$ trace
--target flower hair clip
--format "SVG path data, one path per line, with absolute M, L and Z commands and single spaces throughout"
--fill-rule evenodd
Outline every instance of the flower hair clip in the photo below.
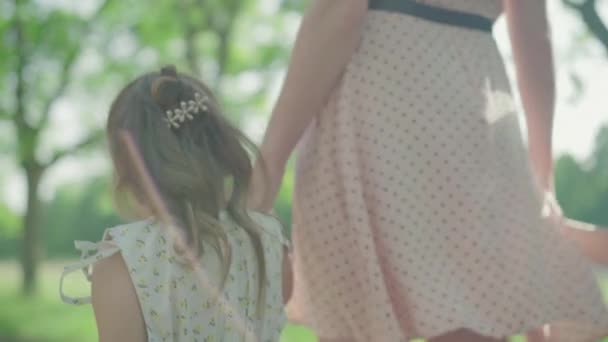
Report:
M 166 111 L 166 116 L 164 119 L 168 125 L 169 128 L 173 128 L 178 129 L 184 123 L 188 120 L 189 121 L 193 120 L 195 115 L 204 113 L 209 110 L 209 97 L 206 95 L 202 95 L 199 93 L 194 93 L 194 100 L 184 101 L 180 102 L 180 107 L 175 109 Z

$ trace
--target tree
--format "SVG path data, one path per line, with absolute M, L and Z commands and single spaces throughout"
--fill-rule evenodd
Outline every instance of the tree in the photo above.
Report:
M 593 154 L 588 160 L 581 162 L 568 155 L 561 156 L 556 163 L 556 192 L 565 214 L 570 218 L 603 226 L 608 228 L 608 126 L 604 126 L 597 136 Z
M 175 63 L 181 69 L 199 75 L 217 90 L 236 120 L 249 119 L 245 114 L 260 112 L 268 100 L 271 81 L 282 69 L 289 45 L 284 12 L 264 13 L 257 2 L 252 0 L 150 0 L 144 6 L 141 2 L 129 1 L 100 0 L 94 10 L 84 14 L 67 6 L 43 4 L 35 0 L 14 0 L 0 3 L 0 91 L 0 125 L 12 126 L 14 136 L 0 136 L 0 153 L 11 155 L 25 177 L 27 189 L 26 206 L 21 222 L 21 260 L 23 271 L 23 292 L 29 294 L 35 290 L 37 266 L 43 254 L 41 240 L 43 234 L 41 222 L 43 204 L 39 195 L 40 184 L 47 170 L 67 156 L 84 148 L 95 147 L 102 136 L 99 127 L 70 148 L 54 150 L 49 156 L 42 153 L 49 141 L 44 136 L 57 103 L 62 100 L 77 101 L 77 97 L 92 98 L 91 93 L 106 95 L 109 100 L 123 82 L 142 72 L 158 69 L 160 64 Z M 99 58 L 101 65 L 98 71 L 82 76 L 79 64 L 89 58 Z M 268 32 L 267 39 L 260 42 L 259 35 L 250 35 L 257 30 Z M 253 75 L 253 86 L 242 87 L 243 79 L 251 80 Z M 82 90 L 69 93 L 74 88 Z
M 592 157 L 584 163 L 579 163 L 573 158 L 569 156 L 564 156 L 559 159 L 556 165 L 557 183 L 557 190 L 565 212 L 569 217 L 608 227 L 608 210 L 608 175 L 606 171 L 608 167 L 608 127 L 603 127 L 597 137 Z M 599 4 L 606 1 L 590 0 L 562 0 L 562 4 L 579 16 L 591 37 L 597 40 L 603 48 L 606 57 L 608 58 L 608 28 L 598 11 Z M 580 93 L 584 86 L 577 76 L 573 74 L 574 88 Z M 575 96 L 575 100 L 579 97 Z
M 107 228 L 115 226 L 121 222 L 112 204 L 112 183 L 110 177 L 102 176 L 63 185 L 57 191 L 47 206 L 48 214 L 45 222 L 46 232 L 44 242 L 49 258 L 75 256 L 73 240 L 99 241 Z
M 137 15 L 142 20 L 130 28 L 142 46 L 154 46 L 160 60 L 172 61 L 186 71 L 200 76 L 211 86 L 226 105 L 228 114 L 237 121 L 248 119 L 245 115 L 268 107 L 270 87 L 274 78 L 283 71 L 285 62 L 290 46 L 289 41 L 292 37 L 286 29 L 290 19 L 285 15 L 294 9 L 290 6 L 281 6 L 277 12 L 267 13 L 261 8 L 260 2 L 251 0 L 156 0 L 154 6 L 142 7 Z M 240 85 L 250 82 L 257 85 L 252 89 L 242 90 Z M 167 15 L 162 16 L 154 15 L 160 10 Z
M 27 189 L 25 213 L 22 222 L 22 234 L 21 259 L 23 270 L 23 289 L 26 294 L 33 293 L 35 286 L 37 265 L 42 253 L 40 243 L 41 230 L 39 222 L 42 208 L 38 193 L 42 177 L 49 168 L 66 156 L 82 148 L 93 145 L 101 136 L 95 132 L 70 148 L 57 150 L 50 156 L 44 159 L 39 156 L 39 151 L 42 144 L 41 136 L 47 126 L 56 101 L 63 96 L 71 83 L 75 65 L 81 52 L 81 42 L 87 38 L 94 23 L 110 2 L 104 0 L 90 18 L 80 17 L 62 10 L 40 8 L 35 2 L 24 0 L 14 0 L 9 8 L 10 14 L 1 25 L 3 42 L 2 54 L 9 56 L 3 60 L 2 88 L 13 87 L 13 95 L 12 104 L 5 96 L 0 106 L 0 118 L 12 125 L 16 138 L 14 156 L 25 176 Z M 45 65 L 56 73 L 42 73 Z
M 578 13 L 584 23 L 589 31 L 603 46 L 608 58 L 608 28 L 601 18 L 597 9 L 598 0 L 585 0 L 581 1 L 569 0 L 562 0 L 562 2 L 565 6 Z

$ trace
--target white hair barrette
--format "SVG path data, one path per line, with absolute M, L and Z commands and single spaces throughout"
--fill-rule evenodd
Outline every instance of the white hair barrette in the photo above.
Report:
M 194 100 L 184 101 L 180 102 L 180 107 L 175 109 L 166 111 L 166 116 L 164 119 L 168 125 L 169 128 L 173 128 L 178 129 L 186 120 L 190 121 L 194 119 L 194 115 L 201 114 L 209 110 L 209 97 L 206 95 L 202 95 L 199 93 L 194 93 Z

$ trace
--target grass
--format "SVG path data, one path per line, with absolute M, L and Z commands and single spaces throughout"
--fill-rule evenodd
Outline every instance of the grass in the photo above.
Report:
M 81 306 L 72 306 L 64 304 L 60 299 L 58 289 L 59 278 L 64 262 L 46 262 L 41 270 L 39 294 L 31 298 L 25 298 L 19 295 L 20 274 L 18 264 L 14 262 L 0 262 L 0 342 L 83 342 L 96 341 L 96 335 L 95 324 L 91 307 L 87 305 Z M 290 325 L 284 330 L 281 342 L 312 342 L 317 341 L 313 333 L 304 327 Z M 70 278 L 66 283 L 66 289 L 70 294 L 85 295 L 88 291 L 88 286 L 83 279 Z M 601 279 L 605 296 L 608 302 L 608 276 L 604 275 Z M 513 337 L 510 342 L 526 342 L 523 337 Z M 602 342 L 608 342 L 607 338 Z
M 20 269 L 16 262 L 0 261 L 0 342 L 90 342 L 97 341 L 96 329 L 92 310 L 90 305 L 77 306 L 67 305 L 62 302 L 59 295 L 59 279 L 63 266 L 69 262 L 48 262 L 41 268 L 38 295 L 31 298 L 25 298 L 19 293 L 20 277 Z M 314 334 L 304 327 L 290 325 L 284 330 L 281 342 L 312 342 L 316 341 Z M 65 285 L 66 293 L 86 296 L 89 290 L 89 285 L 84 281 L 84 277 L 67 277 Z
M 39 295 L 31 298 L 25 298 L 19 294 L 20 274 L 17 262 L 0 262 L 0 269 L 0 308 L 0 341 L 21 342 L 53 342 L 57 341 L 78 342 L 95 341 L 97 336 L 91 306 L 81 306 L 77 307 L 65 305 L 60 299 L 58 289 L 58 282 L 63 263 L 49 263 L 44 265 L 41 270 Z

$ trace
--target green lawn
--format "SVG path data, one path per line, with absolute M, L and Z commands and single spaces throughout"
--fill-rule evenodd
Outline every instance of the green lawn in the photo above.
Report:
M 76 306 L 67 305 L 60 301 L 58 290 L 59 277 L 66 262 L 50 262 L 45 264 L 41 271 L 39 295 L 32 298 L 24 298 L 19 295 L 20 271 L 16 262 L 0 262 L 0 342 L 81 342 L 96 341 L 95 323 L 90 305 Z M 314 335 L 304 327 L 290 326 L 285 329 L 281 342 L 316 342 Z M 89 290 L 88 284 L 84 281 L 84 277 L 69 277 L 66 282 L 66 291 L 71 294 L 85 295 Z
M 65 263 L 61 262 L 46 263 L 42 269 L 39 295 L 33 298 L 24 298 L 19 295 L 19 287 L 20 275 L 18 265 L 14 262 L 0 262 L 0 342 L 79 342 L 96 341 L 95 325 L 91 309 L 88 305 L 76 307 L 63 304 L 59 298 L 58 289 L 59 276 Z M 313 334 L 305 328 L 296 326 L 288 326 L 284 332 L 281 342 L 312 342 L 316 341 Z M 85 282 L 72 279 L 65 285 L 70 294 L 77 293 L 84 294 L 89 291 Z M 602 278 L 604 291 L 608 300 L 608 275 Z M 515 338 L 511 341 L 523 342 L 523 338 Z M 604 342 L 608 342 L 607 338 Z

